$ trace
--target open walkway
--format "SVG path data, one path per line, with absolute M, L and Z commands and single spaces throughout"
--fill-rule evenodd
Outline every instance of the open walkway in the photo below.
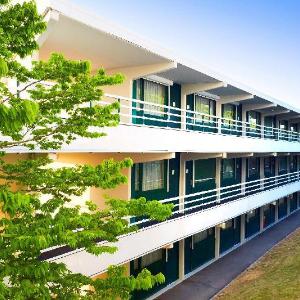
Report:
M 215 295 L 235 278 L 248 267 L 266 253 L 271 248 L 288 235 L 300 226 L 300 210 L 272 227 L 220 259 L 168 291 L 156 299 L 161 300 L 205 300 L 210 299 Z

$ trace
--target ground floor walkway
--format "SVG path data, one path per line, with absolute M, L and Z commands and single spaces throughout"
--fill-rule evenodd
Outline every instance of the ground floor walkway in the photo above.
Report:
M 262 256 L 271 248 L 288 235 L 300 226 L 300 211 L 297 211 L 284 220 L 278 223 L 271 228 L 265 231 L 240 247 L 236 249 L 184 281 L 157 298 L 160 300 L 203 300 L 210 299 L 228 284 L 254 262 Z

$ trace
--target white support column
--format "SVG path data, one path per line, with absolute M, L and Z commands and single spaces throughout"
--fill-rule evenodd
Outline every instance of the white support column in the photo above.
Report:
M 179 278 L 180 280 L 184 280 L 185 274 L 185 245 L 185 241 L 184 239 L 179 241 Z
M 217 101 L 216 104 L 216 111 L 217 121 L 218 133 L 220 134 L 222 131 L 222 118 L 221 120 L 222 116 L 222 103 L 221 103 Z
M 264 137 L 264 133 L 265 119 L 264 115 L 261 115 L 261 136 L 262 140 Z
M 241 217 L 241 221 L 240 240 L 240 241 L 242 245 L 245 241 L 245 226 L 246 224 L 245 219 L 246 215 L 244 214 L 242 214 Z
M 300 162 L 300 158 L 299 160 L 300 156 L 298 154 L 296 155 L 297 159 L 297 172 L 299 172 Z M 299 173 L 297 173 L 297 180 L 299 180 Z
M 242 156 L 241 167 L 241 193 L 242 195 L 245 194 L 246 188 L 245 189 L 246 177 L 246 162 L 247 158 L 243 157 Z
M 243 121 L 242 126 L 242 136 L 246 136 L 246 133 L 247 127 L 245 122 L 247 121 L 247 112 L 243 106 L 242 104 L 242 123 Z
M 216 227 L 215 225 L 215 259 L 218 259 L 220 256 L 220 228 L 218 224 Z
M 264 179 L 265 175 L 264 177 L 264 157 L 260 157 L 260 179 Z M 262 190 L 264 189 L 264 181 L 261 181 L 260 184 L 261 191 Z
M 291 204 L 290 206 L 291 202 L 290 204 L 291 200 L 290 195 L 287 197 L 287 215 L 290 215 L 291 211 Z
M 264 207 L 262 207 L 264 206 L 260 207 L 260 230 L 261 232 L 264 228 Z
M 186 163 L 183 157 L 182 152 L 180 155 L 180 163 L 179 182 L 179 211 L 182 212 L 184 211 L 185 193 L 186 187 Z
M 187 109 L 186 102 L 187 94 L 183 93 L 183 91 L 181 91 L 181 110 L 182 108 L 181 113 L 181 129 L 185 130 L 186 128 L 186 112 L 185 110 Z
M 287 158 L 287 173 L 290 173 L 290 162 L 291 158 L 290 154 Z M 287 177 L 290 179 L 290 176 Z
M 217 201 L 220 202 L 220 192 L 219 188 L 221 187 L 221 160 L 223 160 L 219 157 L 217 158 L 216 159 L 216 169 L 215 180 L 217 192 Z
M 279 172 L 279 158 L 277 155 L 275 158 L 275 176 L 278 176 Z M 276 178 L 275 180 L 276 184 L 278 180 Z
M 276 201 L 275 210 L 275 222 L 277 222 L 279 218 L 278 213 L 278 201 Z

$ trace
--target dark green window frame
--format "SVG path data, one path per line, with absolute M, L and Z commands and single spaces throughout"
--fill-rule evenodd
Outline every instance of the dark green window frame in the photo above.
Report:
M 137 192 L 149 192 L 155 190 L 166 190 L 167 188 L 167 176 L 168 178 L 167 169 L 167 160 L 159 160 L 157 161 L 153 161 L 135 164 L 134 167 L 134 172 L 135 176 L 134 181 L 134 191 Z M 160 186 L 156 188 L 151 189 L 147 188 L 145 188 L 145 169 L 152 164 L 160 164 L 162 172 L 161 176 L 162 186 Z M 158 183 L 155 184 L 158 185 Z
M 215 116 L 216 110 L 216 101 L 202 96 L 197 94 L 195 94 L 194 96 L 195 106 L 194 104 L 194 109 L 196 112 L 208 115 Z M 213 121 L 210 117 L 206 116 L 197 115 L 195 116 L 196 122 L 198 121 L 202 122 L 203 121 L 208 121 L 212 120 Z M 201 109 L 196 109 L 199 108 Z

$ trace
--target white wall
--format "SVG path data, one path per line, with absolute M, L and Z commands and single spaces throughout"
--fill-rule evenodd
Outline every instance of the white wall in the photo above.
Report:
M 153 127 L 130 125 L 120 125 L 120 126 L 103 130 L 108 136 L 96 139 L 79 138 L 70 144 L 63 147 L 61 152 L 133 152 L 192 152 L 215 153 L 219 152 L 238 153 L 253 152 L 257 153 L 276 152 L 300 152 L 300 143 L 283 141 L 265 140 L 248 137 L 235 137 L 235 136 L 189 131 L 182 131 L 174 129 L 164 129 Z M 9 152 L 24 152 L 21 148 L 9 149 Z

